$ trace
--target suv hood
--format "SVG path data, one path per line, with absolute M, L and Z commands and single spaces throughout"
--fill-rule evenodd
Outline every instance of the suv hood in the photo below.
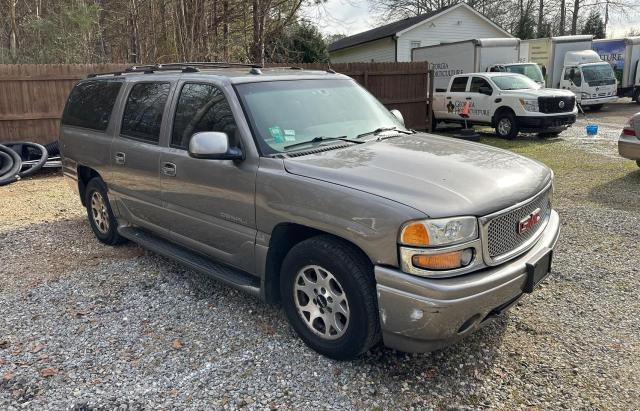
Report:
M 526 199 L 541 191 L 550 181 L 553 173 L 545 165 L 508 151 L 480 144 L 427 134 L 414 134 L 361 144 L 311 155 L 284 159 L 284 166 L 289 173 L 341 185 L 389 199 L 414 208 L 433 218 L 466 215 L 482 216 L 508 207 Z

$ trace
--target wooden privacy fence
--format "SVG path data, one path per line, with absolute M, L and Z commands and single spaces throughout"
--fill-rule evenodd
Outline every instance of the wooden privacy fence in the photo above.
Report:
M 118 64 L 80 64 L 76 65 L 0 65 L 0 142 L 25 141 L 48 143 L 57 139 L 59 135 L 59 123 L 68 94 L 75 83 L 90 73 L 122 70 L 128 65 Z M 332 69 L 353 78 L 367 89 L 390 109 L 397 109 L 402 112 L 407 126 L 416 129 L 428 129 L 430 122 L 428 118 L 428 62 L 414 62 L 412 63 L 348 63 L 332 65 Z M 327 70 L 327 64 L 302 64 L 297 66 L 303 68 Z

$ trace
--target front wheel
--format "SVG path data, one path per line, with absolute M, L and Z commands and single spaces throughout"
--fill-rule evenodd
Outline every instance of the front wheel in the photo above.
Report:
M 283 308 L 291 325 L 305 343 L 319 353 L 333 359 L 340 360 L 352 359 L 365 352 L 380 340 L 380 329 L 373 269 L 370 261 L 350 244 L 336 238 L 322 235 L 306 240 L 298 244 L 291 249 L 284 260 L 280 280 L 280 289 Z
M 517 136 L 519 131 L 516 123 L 514 114 L 510 112 L 504 112 L 499 114 L 495 122 L 495 129 L 498 136 L 504 138 L 511 140 Z

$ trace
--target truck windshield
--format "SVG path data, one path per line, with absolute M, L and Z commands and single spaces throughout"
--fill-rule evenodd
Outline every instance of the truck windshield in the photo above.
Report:
M 508 72 L 515 73 L 524 75 L 529 78 L 536 82 L 544 82 L 543 76 L 540 67 L 534 63 L 529 64 L 507 65 L 505 67 L 507 73 Z
M 398 119 L 373 96 L 351 79 L 337 79 L 333 80 L 314 80 L 274 81 L 238 84 L 236 89 L 259 145 L 263 154 L 268 155 L 290 150 L 295 146 L 296 149 L 308 148 L 323 141 L 340 141 L 353 139 L 356 143 L 359 135 L 377 130 L 396 129 L 402 131 L 408 131 Z M 305 142 L 310 143 L 305 148 Z
M 503 76 L 495 76 L 491 78 L 498 88 L 502 90 L 510 90 L 533 89 L 539 89 L 542 87 L 540 85 L 529 78 L 523 75 L 508 75 Z
M 615 75 L 613 70 L 610 64 L 606 63 L 598 63 L 600 64 L 586 65 L 582 67 L 582 71 L 585 81 L 591 86 L 607 85 L 615 83 Z

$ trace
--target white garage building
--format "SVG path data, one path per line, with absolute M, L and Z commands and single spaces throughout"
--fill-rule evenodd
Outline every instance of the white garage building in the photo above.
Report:
M 363 62 L 411 62 L 411 49 L 419 47 L 479 38 L 513 38 L 509 33 L 465 3 L 460 3 L 455 5 L 443 8 L 430 13 L 402 20 L 361 33 L 341 39 L 329 45 L 330 58 L 332 63 Z

